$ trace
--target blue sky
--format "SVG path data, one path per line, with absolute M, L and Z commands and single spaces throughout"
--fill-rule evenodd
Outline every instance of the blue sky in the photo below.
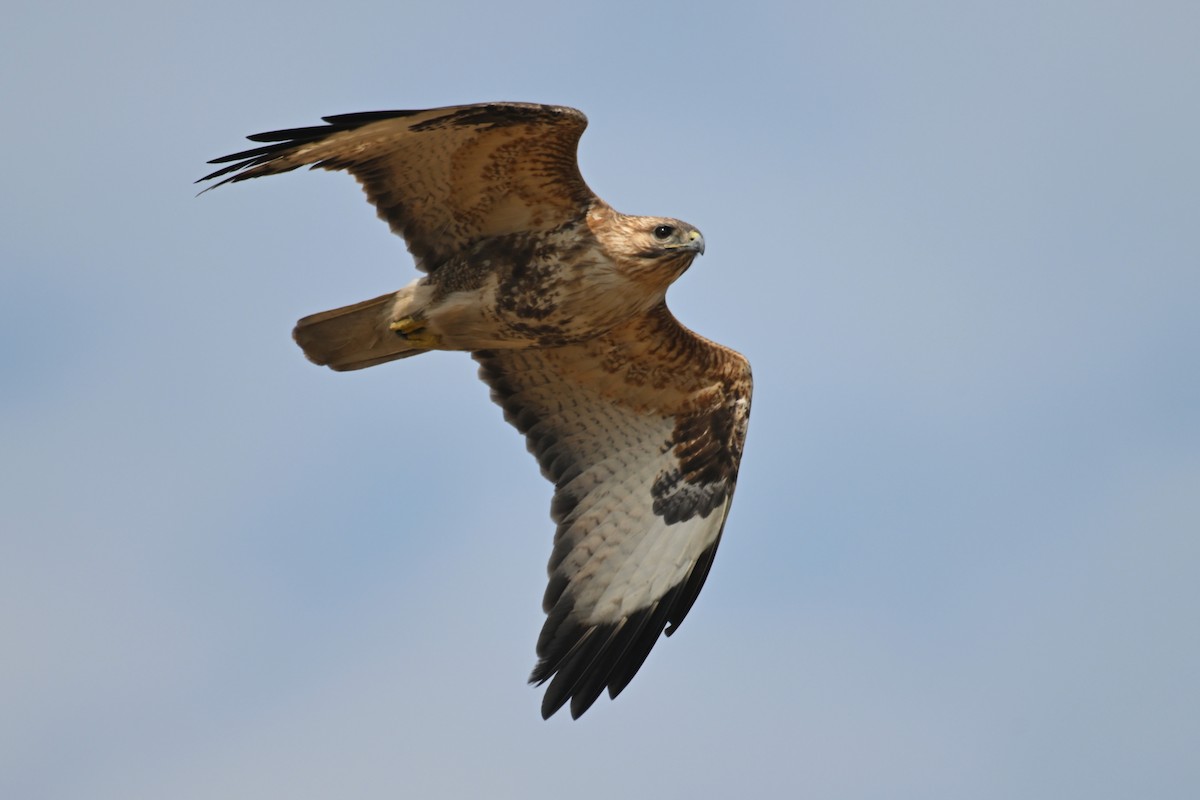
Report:
M 6 160 L 0 191 L 0 529 L 0 796 L 29 798 L 798 796 L 832 798 L 1186 798 L 1200 793 L 1200 637 L 1200 106 L 1199 13 L 1193 3 L 504 4 L 343 4 L 216 3 L 15 4 L 0 32 L 0 90 Z M 711 579 L 679 634 L 661 644 L 618 702 L 600 701 L 582 721 L 538 718 L 539 692 L 528 688 L 551 534 L 549 487 L 462 354 L 439 354 L 346 375 L 310 366 L 289 338 L 295 318 L 397 288 L 415 275 L 409 258 L 344 175 L 296 173 L 194 196 L 206 159 L 241 148 L 245 133 L 313 123 L 324 114 L 500 99 L 570 104 L 590 115 L 579 156 L 589 185 L 621 211 L 676 216 L 703 229 L 709 251 L 671 291 L 671 307 L 687 325 L 750 356 L 757 387 L 737 499 Z

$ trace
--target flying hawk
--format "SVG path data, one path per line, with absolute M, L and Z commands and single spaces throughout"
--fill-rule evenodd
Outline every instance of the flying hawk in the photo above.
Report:
M 587 118 L 572 108 L 516 103 L 494 103 L 414 111 L 383 111 L 324 117 L 325 125 L 260 133 L 247 138 L 263 145 L 211 161 L 226 165 L 199 180 L 222 178 L 215 186 L 305 167 L 349 171 L 360 183 L 381 217 L 405 240 L 423 276 L 394 293 L 302 318 L 293 334 L 309 360 L 343 372 L 437 350 L 470 351 L 506 420 L 518 429 L 555 490 L 551 510 L 556 530 L 532 684 L 548 683 L 541 710 L 546 719 L 569 701 L 573 718 L 582 715 L 606 688 L 614 699 L 636 674 L 662 632 L 671 635 L 688 613 L 710 570 L 731 502 L 747 427 L 752 383 L 747 359 L 682 327 L 667 308 L 664 293 L 705 248 L 699 230 L 674 218 L 621 215 L 590 191 L 580 173 L 575 152 Z

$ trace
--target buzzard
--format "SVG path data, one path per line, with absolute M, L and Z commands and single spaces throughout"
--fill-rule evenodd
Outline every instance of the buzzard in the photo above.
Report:
M 752 382 L 747 359 L 682 327 L 665 305 L 665 292 L 705 248 L 699 229 L 673 218 L 622 215 L 592 193 L 580 174 L 575 152 L 587 118 L 572 108 L 518 103 L 493 103 L 423 110 L 380 111 L 324 117 L 326 124 L 250 135 L 260 146 L 212 160 L 223 166 L 200 180 L 220 179 L 214 186 L 309 167 L 351 172 L 394 233 L 402 236 L 424 275 L 398 291 L 300 319 L 293 336 L 310 360 L 338 371 L 355 370 L 436 350 L 470 351 L 506 420 L 518 429 L 555 490 L 550 510 L 556 529 L 544 602 L 545 620 L 530 683 L 548 683 L 541 710 L 546 719 L 569 701 L 573 718 L 582 715 L 606 688 L 614 699 L 629 683 L 662 633 L 672 634 L 692 607 L 710 569 L 731 503 L 748 422 Z

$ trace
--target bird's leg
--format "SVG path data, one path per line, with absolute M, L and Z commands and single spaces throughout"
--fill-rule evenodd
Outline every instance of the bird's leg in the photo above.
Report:
M 427 329 L 425 320 L 410 316 L 395 321 L 390 324 L 389 328 L 408 342 L 419 348 L 435 348 L 441 344 L 441 337 Z

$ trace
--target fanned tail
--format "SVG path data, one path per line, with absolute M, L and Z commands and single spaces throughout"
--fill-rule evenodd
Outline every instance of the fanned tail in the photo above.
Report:
M 356 370 L 422 353 L 427 350 L 416 347 L 389 329 L 391 311 L 396 301 L 397 293 L 391 293 L 373 299 L 311 315 L 299 320 L 292 335 L 310 361 L 338 371 Z

